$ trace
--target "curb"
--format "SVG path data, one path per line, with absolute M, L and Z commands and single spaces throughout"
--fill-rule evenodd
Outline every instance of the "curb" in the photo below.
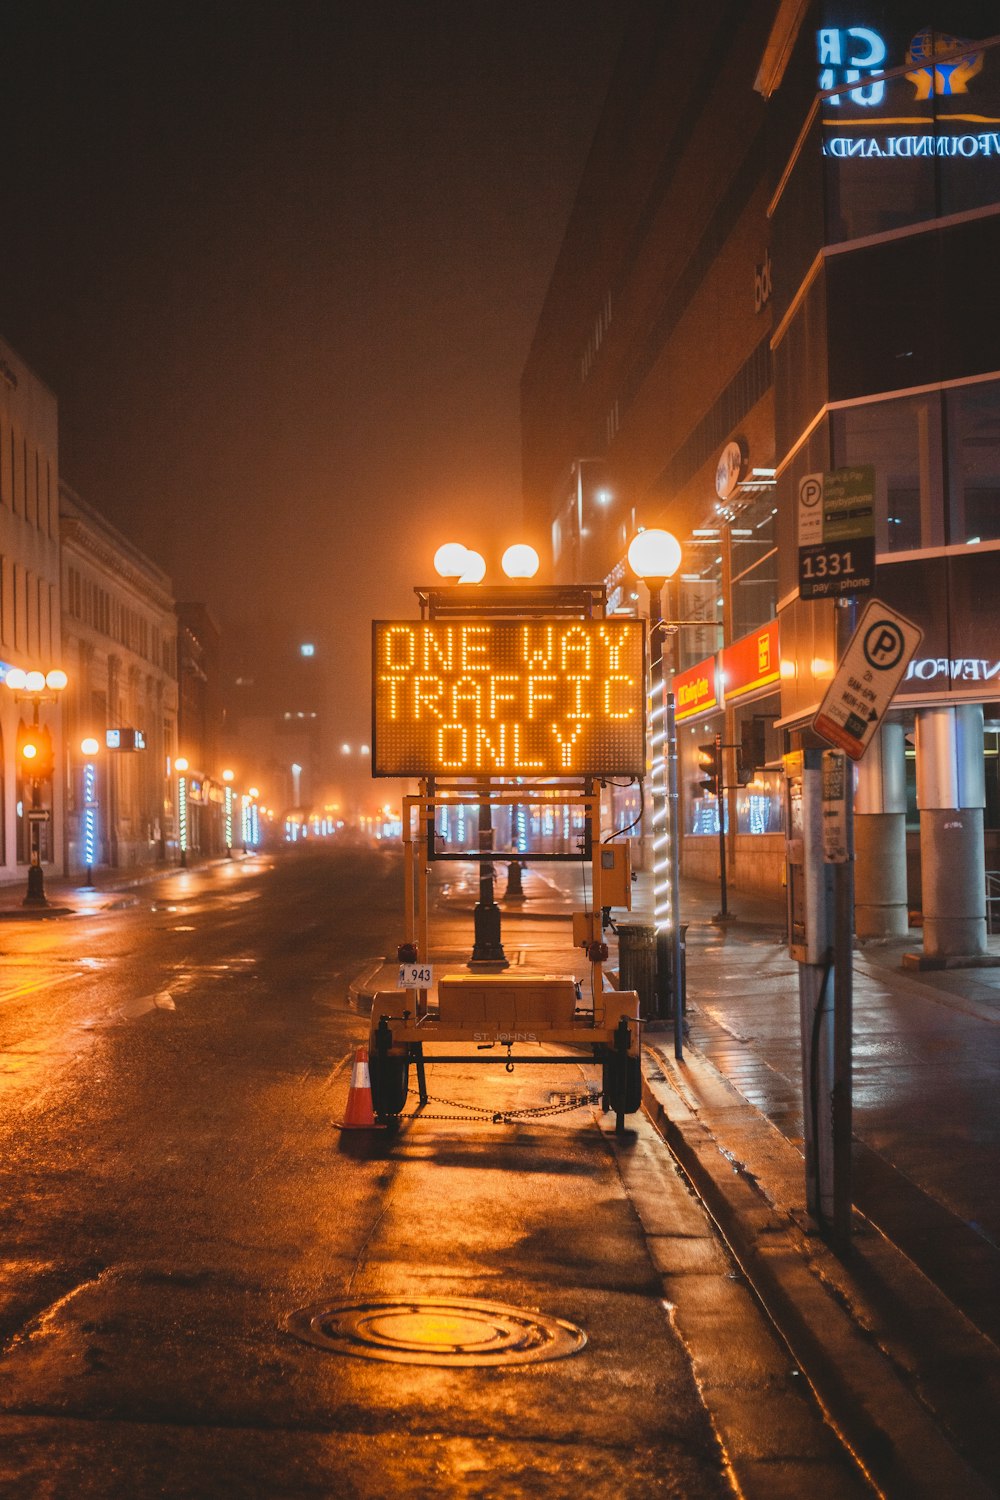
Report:
M 771 1202 L 753 1176 L 721 1148 L 709 1125 L 699 1118 L 697 1104 L 684 1082 L 684 1071 L 711 1069 L 697 1054 L 680 1066 L 648 1046 L 643 1053 L 643 1107 L 721 1230 L 733 1254 L 845 1444 L 888 1495 L 934 1500 L 948 1494 L 984 1500 L 997 1494 L 954 1447 L 932 1415 L 905 1383 L 873 1334 L 854 1317 L 840 1289 L 850 1273 L 816 1233 L 802 1227 L 790 1213 Z M 760 1115 L 732 1091 L 732 1108 Z
M 373 982 L 378 974 L 389 960 L 380 957 L 371 960 L 348 985 L 347 996 L 348 1007 L 357 1014 L 370 1015 L 372 1008 L 376 987 Z

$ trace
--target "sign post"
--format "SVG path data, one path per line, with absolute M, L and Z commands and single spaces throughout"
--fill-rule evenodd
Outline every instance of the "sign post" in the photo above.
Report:
M 860 760 L 888 709 L 921 637 L 920 629 L 875 598 L 866 605 L 813 722 L 814 731 L 836 748 L 820 752 L 812 749 L 785 758 L 789 800 L 788 843 L 789 930 L 793 954 L 800 962 L 799 978 L 808 1209 L 839 1250 L 846 1250 L 850 1241 L 852 1198 L 851 1194 L 854 858 L 852 761 Z

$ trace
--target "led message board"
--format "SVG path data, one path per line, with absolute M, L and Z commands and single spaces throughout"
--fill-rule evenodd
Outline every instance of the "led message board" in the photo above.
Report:
M 645 662 L 644 621 L 618 617 L 611 620 L 456 620 L 407 623 L 376 621 L 373 627 L 373 775 L 475 777 L 644 775 L 645 767 Z

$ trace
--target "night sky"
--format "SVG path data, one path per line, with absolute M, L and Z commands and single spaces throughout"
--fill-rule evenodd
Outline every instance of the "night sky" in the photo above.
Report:
M 0 108 L 5 149 L 0 191 L 0 331 L 59 397 L 61 475 L 172 574 L 177 598 L 206 601 L 234 647 L 285 652 L 302 638 L 344 658 L 334 701 L 340 735 L 363 737 L 368 721 L 369 619 L 414 614 L 413 584 L 431 580 L 435 545 L 456 535 L 494 558 L 517 535 L 520 510 L 518 381 L 599 113 L 628 0 L 294 0 L 269 4 L 7 0 L 0 46 Z

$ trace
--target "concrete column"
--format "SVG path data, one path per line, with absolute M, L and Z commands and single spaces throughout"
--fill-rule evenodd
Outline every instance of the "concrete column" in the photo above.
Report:
M 983 753 L 984 716 L 980 705 L 919 709 L 916 716 L 917 799 L 920 815 L 924 953 L 932 958 L 981 954 L 986 949 L 985 863 L 984 832 L 985 783 Z
M 905 744 L 903 724 L 888 720 L 877 732 L 859 765 L 855 801 L 855 929 L 859 938 L 906 936 L 908 928 L 906 833 Z

